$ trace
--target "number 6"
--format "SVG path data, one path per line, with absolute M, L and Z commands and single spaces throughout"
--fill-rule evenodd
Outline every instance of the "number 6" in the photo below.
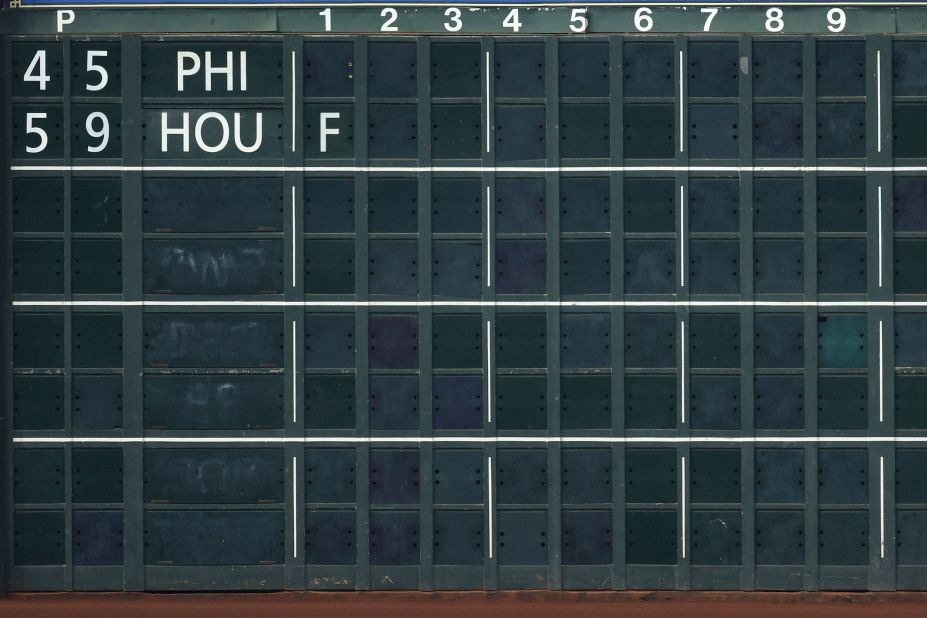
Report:
M 635 13 L 634 19 L 636 30 L 644 32 L 649 31 L 653 28 L 654 24 L 652 17 L 652 9 L 645 7 L 640 7 Z

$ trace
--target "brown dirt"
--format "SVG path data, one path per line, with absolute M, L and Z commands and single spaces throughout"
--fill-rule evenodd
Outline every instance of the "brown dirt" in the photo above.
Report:
M 829 617 L 842 618 L 927 617 L 927 594 L 903 593 L 830 594 L 826 593 L 717 593 L 677 592 L 567 593 L 542 592 L 452 593 L 310 593 L 294 592 L 259 594 L 17 594 L 0 599 L 0 617 L 21 618 L 64 616 L 71 618 L 103 618 L 116 615 L 121 618 L 210 617 L 234 618 L 316 616 L 327 618 L 367 617 L 382 618 L 412 618 L 430 616 L 442 618 L 492 618 L 496 617 L 529 618 L 557 617 L 582 618 L 597 616 L 648 618 L 665 616 L 703 618 Z

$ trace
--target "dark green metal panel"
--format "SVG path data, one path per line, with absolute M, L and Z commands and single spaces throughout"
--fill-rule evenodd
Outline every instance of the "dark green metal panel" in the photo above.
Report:
M 440 7 L 397 8 L 399 30 L 384 38 L 336 34 L 380 30 L 382 18 L 362 7 L 338 7 L 328 34 L 316 9 L 261 9 L 164 11 L 101 9 L 58 38 L 13 38 L 4 93 L 9 134 L 3 247 L 15 306 L 5 302 L 12 371 L 5 382 L 4 453 L 10 458 L 2 505 L 16 589 L 680 588 L 857 589 L 922 588 L 927 555 L 921 478 L 927 336 L 923 307 L 927 191 L 922 171 L 925 43 L 915 35 L 857 36 L 863 26 L 884 32 L 920 27 L 921 9 L 849 8 L 842 37 L 796 36 L 827 23 L 823 7 L 785 7 L 784 33 L 764 33 L 765 7 L 727 8 L 708 35 L 698 12 L 655 6 L 649 35 L 609 35 L 635 24 L 633 7 L 593 7 L 589 36 L 524 36 L 567 29 L 566 7 L 520 7 L 521 36 L 473 38 L 472 32 L 500 34 L 503 6 L 467 13 L 454 37 L 409 35 L 444 28 Z M 41 10 L 3 10 L 0 29 L 42 34 Z M 300 35 L 163 37 L 170 29 L 252 34 L 280 28 Z M 165 32 L 99 40 L 80 34 L 94 29 L 115 34 L 128 25 Z M 46 52 L 48 81 L 24 79 L 39 50 Z M 105 147 L 97 134 L 105 116 L 109 131 Z M 239 67 L 247 50 L 247 89 Z

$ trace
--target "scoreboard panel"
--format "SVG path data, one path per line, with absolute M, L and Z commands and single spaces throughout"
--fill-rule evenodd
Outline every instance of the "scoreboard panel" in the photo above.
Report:
M 562 589 L 918 590 L 927 587 L 927 489 L 920 477 L 927 458 L 927 134 L 927 49 L 918 6 L 433 6 L 29 8 L 0 11 L 3 55 L 4 342 L 2 573 L 11 590 Z

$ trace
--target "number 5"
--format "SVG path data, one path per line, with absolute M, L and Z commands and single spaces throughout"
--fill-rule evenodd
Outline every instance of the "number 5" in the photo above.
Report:
M 719 8 L 702 8 L 700 12 L 707 15 L 706 21 L 705 21 L 703 29 L 704 32 L 709 32 L 711 27 L 712 22 L 719 12 Z
M 588 19 L 586 16 L 587 8 L 577 8 L 573 9 L 571 17 L 570 30 L 575 33 L 584 33 L 588 27 Z
M 45 130 L 33 124 L 35 120 L 47 119 L 47 113 L 26 113 L 26 135 L 34 134 L 38 135 L 40 140 L 39 145 L 34 147 L 26 146 L 26 152 L 32 154 L 39 153 L 45 150 L 48 144 L 48 135 Z
M 108 53 L 107 51 L 95 51 L 87 50 L 87 72 L 93 71 L 96 72 L 100 75 L 100 80 L 96 85 L 87 84 L 85 88 L 89 91 L 100 91 L 108 84 L 108 73 L 104 67 L 95 63 L 94 58 L 103 58 L 107 57 Z

